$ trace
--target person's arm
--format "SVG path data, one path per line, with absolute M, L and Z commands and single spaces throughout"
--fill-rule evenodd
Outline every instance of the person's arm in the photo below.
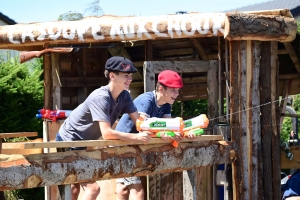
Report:
M 113 139 L 128 140 L 133 140 L 135 141 L 147 143 L 151 138 L 150 135 L 151 133 L 147 131 L 142 132 L 137 134 L 127 133 L 122 132 L 118 131 L 112 129 L 110 124 L 109 122 L 99 121 L 99 125 L 102 135 L 105 140 Z
M 128 114 L 131 119 L 135 125 L 136 121 L 140 116 L 144 118 L 144 119 L 148 117 L 147 116 L 140 114 L 137 112 L 132 112 L 134 113 L 130 113 Z

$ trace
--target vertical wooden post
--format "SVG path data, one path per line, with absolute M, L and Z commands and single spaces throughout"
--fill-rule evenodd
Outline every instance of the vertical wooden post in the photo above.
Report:
M 188 172 L 188 176 L 191 181 L 192 194 L 186 192 L 184 195 L 189 196 L 193 195 L 193 200 L 203 199 L 204 200 L 208 200 L 217 199 L 218 195 L 217 194 L 217 187 L 215 181 L 217 170 L 216 166 L 208 166 L 204 167 L 201 167 L 186 171 Z M 208 101 L 208 118 L 211 119 L 208 129 L 208 134 L 213 134 L 213 128 L 217 125 L 218 121 L 218 75 L 218 61 L 209 61 L 210 67 L 209 71 L 207 73 L 207 79 Z M 190 177 L 194 177 L 193 179 Z
M 247 77 L 246 82 L 246 103 L 247 135 L 247 146 L 248 150 L 247 154 L 248 162 L 249 188 L 249 199 L 253 199 L 262 196 L 262 189 L 261 174 L 262 170 L 261 157 L 261 147 L 260 112 L 260 103 L 259 74 L 260 68 L 261 46 L 261 42 L 255 41 L 247 41 L 246 48 L 246 73 Z
M 239 51 L 240 41 L 229 41 L 230 53 L 230 107 L 230 117 L 231 137 L 232 141 L 238 144 L 240 140 L 240 135 L 239 114 L 238 116 L 239 108 L 239 90 L 240 86 L 239 77 L 239 61 L 238 57 L 239 55 Z M 243 198 L 241 198 L 241 194 L 239 190 L 242 180 L 242 169 L 240 164 L 242 155 L 243 154 L 239 153 L 235 156 L 237 156 L 237 160 L 232 164 L 232 168 L 233 194 L 233 199 L 239 200 L 243 200 Z M 237 145 L 237 152 L 240 152 L 240 145 Z
M 219 95 L 218 93 L 219 101 L 219 116 L 220 118 L 223 114 L 224 116 L 224 81 L 222 81 L 222 77 L 224 69 L 223 65 L 224 61 L 223 55 L 223 49 L 224 39 L 222 37 L 218 37 L 218 83 Z
M 51 109 L 52 109 L 53 104 L 52 93 L 52 86 L 51 69 L 51 60 L 49 55 L 45 55 L 45 53 L 43 57 L 44 65 L 44 108 Z
M 208 117 L 210 120 L 209 127 L 207 127 L 211 130 L 214 130 L 216 127 L 218 123 L 219 112 L 218 108 L 222 108 L 218 106 L 219 95 L 220 90 L 218 80 L 218 73 L 219 67 L 217 61 L 210 61 L 210 69 L 207 74 L 207 79 L 208 101 Z M 217 200 L 218 198 L 218 192 L 216 182 L 217 166 L 211 166 L 213 167 L 207 166 L 209 167 L 205 167 L 207 172 L 206 174 L 207 188 L 206 192 L 207 194 L 207 200 L 212 199 Z M 212 131 L 211 131 L 210 134 L 217 134 Z M 202 176 L 197 179 L 201 181 Z M 200 168 L 196 169 L 199 170 L 203 170 Z
M 239 110 L 240 112 L 238 113 L 240 121 L 239 123 L 241 127 L 240 138 L 240 142 L 239 140 L 238 144 L 240 147 L 241 160 L 240 161 L 240 166 L 242 170 L 242 175 L 241 190 L 243 190 L 243 192 L 241 196 L 242 199 L 250 199 L 249 192 L 249 177 L 248 170 L 246 170 L 248 167 L 248 161 L 247 154 L 248 150 L 247 143 L 247 126 L 246 105 L 246 94 L 247 88 L 246 83 L 247 73 L 246 75 L 247 66 L 246 49 L 247 41 L 242 41 L 240 42 L 239 51 L 239 57 L 238 55 L 239 63 L 239 75 L 240 79 L 239 80 L 240 84 L 239 91 L 240 96 L 239 105 Z
M 145 61 L 153 61 L 153 50 L 152 41 L 150 40 L 146 40 L 145 43 Z
M 273 41 L 271 42 L 270 43 L 270 56 L 271 74 L 270 72 L 271 78 L 271 97 L 272 105 L 272 120 L 273 124 L 272 128 L 273 132 L 272 137 L 272 158 L 273 164 L 272 162 L 273 170 L 273 177 L 274 177 L 272 182 L 274 190 L 274 200 L 278 200 L 281 199 L 281 184 L 280 186 L 281 180 L 281 166 L 277 163 L 281 163 L 281 159 L 280 138 L 279 121 L 280 117 L 279 110 L 279 106 L 278 102 L 275 101 L 279 99 L 278 91 L 279 79 L 279 74 L 278 51 L 278 42 L 274 41 Z
M 53 84 L 53 95 L 52 93 L 53 99 L 53 109 L 61 109 L 62 104 L 61 101 L 61 91 L 62 93 L 60 78 L 60 68 L 59 64 L 58 53 L 51 53 L 52 76 Z
M 261 120 L 262 142 L 262 158 L 263 166 L 262 177 L 264 192 L 263 191 L 264 199 L 268 199 L 279 200 L 281 195 L 280 182 L 280 165 L 277 163 L 280 163 L 280 149 L 279 122 L 280 115 L 279 112 L 279 105 L 277 101 L 278 97 L 278 71 L 277 50 L 278 46 L 277 42 L 262 42 L 262 49 L 261 62 L 263 67 L 260 74 L 261 94 L 261 104 L 266 104 L 261 107 Z
M 86 77 L 86 50 L 88 49 L 82 48 L 84 49 L 80 49 L 79 53 L 78 51 L 79 57 L 79 64 L 77 69 L 78 75 L 78 77 Z M 88 94 L 87 89 L 87 87 L 80 87 L 77 92 L 78 98 L 78 105 L 82 103 L 86 98 Z

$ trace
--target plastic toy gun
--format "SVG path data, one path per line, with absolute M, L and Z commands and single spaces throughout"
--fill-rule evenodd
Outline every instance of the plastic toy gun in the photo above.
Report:
M 191 132 L 195 134 L 196 136 L 201 135 L 205 132 L 204 131 L 203 128 L 207 128 L 209 121 L 206 115 L 204 114 L 202 114 L 198 116 L 184 121 L 183 136 L 183 137 L 187 137 L 188 133 Z
M 51 110 L 45 109 L 41 109 L 37 112 L 40 113 L 36 115 L 36 118 L 41 119 L 41 118 L 46 119 L 48 119 L 54 121 L 54 122 L 58 120 L 56 119 L 64 119 L 68 117 L 72 111 L 73 110 Z
M 176 117 L 178 118 L 147 118 L 145 119 L 141 117 L 136 121 L 136 129 L 139 131 L 148 131 L 153 133 L 151 137 L 156 137 L 160 138 L 162 134 L 173 137 L 175 136 L 175 132 L 182 132 L 184 126 L 182 118 Z M 178 147 L 178 142 L 172 140 L 172 144 L 174 147 Z

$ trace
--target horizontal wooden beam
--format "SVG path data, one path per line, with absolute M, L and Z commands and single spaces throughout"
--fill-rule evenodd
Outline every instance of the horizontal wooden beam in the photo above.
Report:
M 104 77 L 60 77 L 61 86 L 64 87 L 97 87 L 108 84 L 108 80 Z
M 178 148 L 174 148 L 171 144 L 156 144 L 115 147 L 93 150 L 83 150 L 43 154 L 25 155 L 8 155 L 0 154 L 0 190 L 20 189 L 46 186 L 53 185 L 60 185 L 109 179 L 132 176 L 144 176 L 146 175 L 191 169 L 196 167 L 223 164 L 228 164 L 235 161 L 236 151 L 234 142 L 216 141 L 206 141 L 204 142 L 180 143 Z
M 175 70 L 173 71 L 186 73 L 201 72 L 207 72 L 210 68 L 210 61 L 204 61 L 200 60 L 198 61 L 152 61 L 148 62 L 147 69 L 157 74 L 166 69 Z
M 23 137 L 33 137 L 38 136 L 38 133 L 36 132 L 16 132 L 14 133 L 0 133 L 0 138 L 8 138 Z
M 132 145 L 136 145 L 145 144 L 141 142 L 139 143 L 135 141 L 115 140 L 89 140 L 87 141 L 74 141 L 54 142 L 32 142 L 24 143 L 24 148 L 26 149 L 39 148 L 56 148 L 77 147 L 82 147 L 101 146 L 121 146 Z M 184 138 L 181 142 L 185 143 L 186 142 L 202 141 L 213 140 L 219 140 L 219 141 L 223 140 L 223 136 L 221 135 L 202 135 L 194 139 L 190 139 Z M 166 141 L 159 138 L 151 138 L 151 140 L 146 144 L 166 144 L 170 143 L 170 141 Z
M 297 24 L 294 18 L 280 16 L 264 15 L 248 14 L 233 12 L 231 13 L 226 13 L 225 25 L 224 38 L 230 40 L 250 40 L 269 41 L 290 42 L 294 40 L 296 36 L 297 32 Z
M 290 152 L 294 155 L 293 156 L 292 160 L 289 160 L 284 152 L 281 153 L 281 169 L 300 169 L 300 146 L 291 146 L 290 148 Z
M 291 43 L 283 43 L 286 49 L 286 50 L 290 56 L 290 57 L 293 62 L 296 69 L 299 74 L 300 72 L 300 62 L 296 53 Z
M 59 21 L 43 23 L 19 24 L 1 27 L 0 32 L 0 48 L 10 48 L 22 46 L 42 46 L 46 43 L 50 45 L 83 43 L 88 44 L 103 42 L 121 41 L 142 40 L 171 39 L 197 37 L 212 37 L 223 36 L 224 27 L 225 13 L 191 13 L 193 14 L 177 15 L 173 15 L 138 17 L 105 16 L 88 18 L 77 21 Z

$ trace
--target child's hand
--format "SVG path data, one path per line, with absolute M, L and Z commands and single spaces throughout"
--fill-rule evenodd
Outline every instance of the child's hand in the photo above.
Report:
M 194 132 L 190 130 L 189 132 L 185 134 L 185 138 L 186 137 L 190 139 L 196 139 L 197 137 Z
M 151 135 L 152 133 L 148 131 L 145 131 L 141 132 L 135 135 L 137 136 L 136 139 L 137 141 L 141 142 L 148 143 L 151 138 Z

